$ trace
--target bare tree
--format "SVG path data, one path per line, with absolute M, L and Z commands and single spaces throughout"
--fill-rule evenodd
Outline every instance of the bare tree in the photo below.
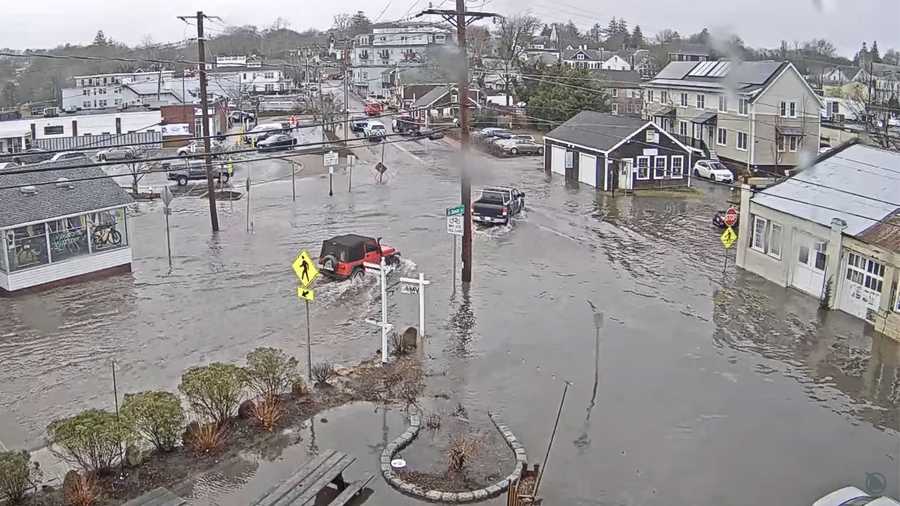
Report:
M 490 51 L 491 36 L 489 30 L 482 26 L 472 26 L 467 29 L 467 33 L 466 37 L 467 41 L 467 47 L 470 48 L 475 57 L 480 58 Z
M 541 25 L 540 19 L 530 15 L 516 15 L 500 19 L 498 34 L 498 55 L 503 63 L 503 72 L 502 77 L 506 98 L 506 105 L 510 106 L 510 87 L 516 78 L 512 73 L 513 69 L 518 67 L 521 63 L 520 57 L 533 40 L 534 33 Z
M 338 14 L 333 17 L 333 23 L 331 28 L 337 33 L 339 38 L 344 38 L 348 36 L 350 29 L 352 25 L 352 19 L 351 15 L 346 13 L 341 13 L 343 14 Z

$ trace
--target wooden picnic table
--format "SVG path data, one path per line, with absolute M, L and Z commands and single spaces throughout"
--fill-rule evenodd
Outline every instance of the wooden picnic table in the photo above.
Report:
M 345 453 L 332 450 L 325 450 L 306 464 L 286 480 L 273 487 L 253 502 L 253 506 L 302 506 L 314 503 L 317 496 L 331 484 L 335 485 L 339 494 L 327 505 L 332 506 L 343 506 L 355 496 L 373 479 L 373 475 L 367 475 L 364 479 L 348 483 L 343 479 L 343 472 L 357 459 Z

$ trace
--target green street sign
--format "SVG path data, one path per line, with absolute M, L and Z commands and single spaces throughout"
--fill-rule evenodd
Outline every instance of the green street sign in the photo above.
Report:
M 446 209 L 446 216 L 451 217 L 449 216 L 454 216 L 463 215 L 464 213 L 464 206 L 460 205 L 459 206 L 451 207 Z

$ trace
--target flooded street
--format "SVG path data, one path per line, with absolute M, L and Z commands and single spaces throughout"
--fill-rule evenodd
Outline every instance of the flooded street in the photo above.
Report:
M 246 232 L 246 201 L 219 203 L 222 232 L 211 236 L 205 199 L 176 198 L 171 215 L 174 268 L 169 272 L 161 202 L 135 204 L 130 216 L 134 257 L 133 273 L 4 300 L 0 310 L 0 440 L 9 448 L 42 446 L 45 426 L 53 419 L 91 407 L 113 408 L 111 361 L 117 361 L 119 393 L 158 388 L 175 389 L 185 368 L 212 361 L 241 362 L 255 346 L 278 346 L 301 359 L 305 354 L 305 317 L 290 264 L 300 248 L 318 253 L 322 239 L 345 233 L 370 234 L 401 250 L 403 275 L 424 272 L 432 282 L 426 293 L 428 393 L 448 396 L 440 410 L 462 404 L 471 412 L 498 411 L 527 448 L 532 463 L 542 458 L 565 381 L 572 381 L 541 492 L 551 505 L 807 505 L 831 490 L 850 484 L 864 488 L 867 472 L 886 476 L 888 494 L 896 496 L 900 454 L 896 405 L 900 348 L 841 312 L 819 312 L 816 301 L 734 268 L 733 251 L 724 274 L 722 246 L 710 221 L 713 211 L 727 207 L 728 189 L 699 182 L 696 196 L 609 196 L 547 180 L 538 157 L 499 160 L 480 154 L 472 155 L 476 184 L 514 185 L 525 192 L 527 209 L 511 226 L 476 232 L 472 288 L 452 292 L 450 238 L 445 229 L 444 209 L 460 202 L 453 147 L 440 140 L 386 145 L 387 184 L 376 184 L 372 167 L 381 156 L 381 145 L 360 149 L 351 193 L 343 170 L 336 171 L 333 197 L 328 196 L 328 175 L 297 179 L 297 201 L 292 203 L 290 179 L 253 187 L 250 234 Z M 363 320 L 380 316 L 379 290 L 373 275 L 361 283 L 319 284 L 312 310 L 312 359 L 347 364 L 376 354 L 381 332 Z M 331 425 L 317 445 L 356 452 L 355 476 L 376 472 L 379 449 L 364 454 L 362 448 L 384 441 L 380 413 L 360 417 L 359 426 Z M 394 273 L 390 291 L 389 320 L 399 327 L 417 324 L 416 297 L 401 294 Z M 365 505 L 408 504 L 377 478 Z M 244 504 L 254 489 L 208 503 Z M 389 413 L 390 439 L 405 430 L 397 413 Z M 252 481 L 268 464 L 251 461 L 244 481 Z M 595 329 L 592 305 L 605 316 L 602 327 Z M 211 497 L 200 484 L 195 498 Z

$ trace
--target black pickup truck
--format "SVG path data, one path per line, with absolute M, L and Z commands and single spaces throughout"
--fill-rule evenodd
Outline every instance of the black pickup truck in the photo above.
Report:
M 472 213 L 474 222 L 486 224 L 508 224 L 511 217 L 520 213 L 525 208 L 525 193 L 511 187 L 490 187 L 482 190 L 481 197 L 473 203 Z

